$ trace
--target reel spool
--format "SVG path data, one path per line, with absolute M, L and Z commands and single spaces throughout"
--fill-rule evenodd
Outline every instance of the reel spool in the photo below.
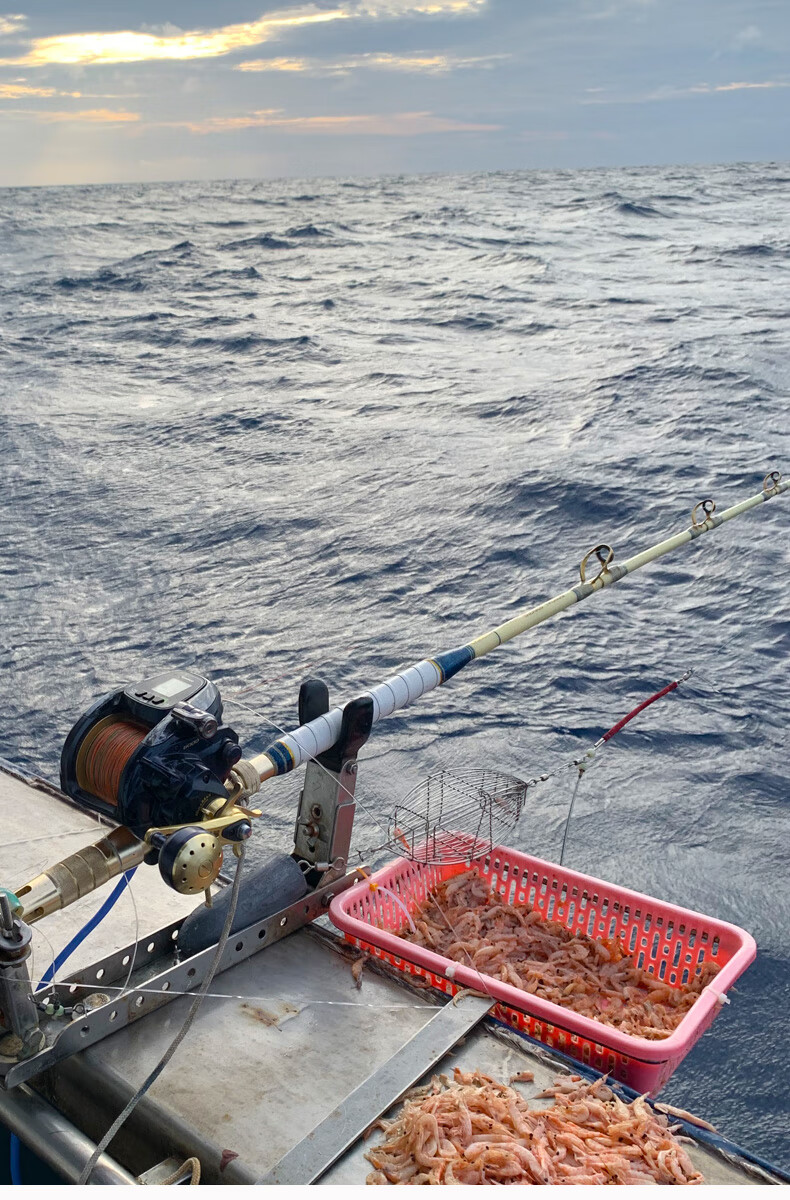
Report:
M 131 829 L 140 838 L 152 827 L 190 824 L 200 819 L 202 806 L 213 798 L 227 799 L 226 780 L 243 755 L 235 731 L 222 724 L 222 700 L 215 685 L 203 677 L 189 672 L 169 673 L 157 675 L 108 694 L 88 709 L 68 734 L 61 757 L 61 788 L 84 808 L 94 810 Z
M 78 749 L 76 760 L 76 778 L 81 791 L 98 799 L 108 806 L 117 807 L 122 774 L 134 751 L 138 748 L 149 732 L 147 727 L 136 722 L 106 717 L 89 729 Z

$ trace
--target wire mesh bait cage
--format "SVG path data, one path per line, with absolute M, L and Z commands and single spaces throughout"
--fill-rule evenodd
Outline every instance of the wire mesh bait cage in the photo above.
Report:
M 391 816 L 389 826 L 390 847 L 411 860 L 425 865 L 463 863 L 486 853 L 514 828 L 522 812 L 528 785 L 524 781 L 492 769 L 475 769 L 463 770 L 445 769 L 426 778 L 403 799 Z

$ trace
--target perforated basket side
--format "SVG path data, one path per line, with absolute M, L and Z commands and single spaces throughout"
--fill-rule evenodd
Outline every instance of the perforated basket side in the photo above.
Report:
M 454 983 L 442 988 L 451 993 L 459 986 L 485 990 L 515 1016 L 511 1022 L 551 1045 L 556 1030 L 572 1043 L 567 1052 L 584 1061 L 597 1061 L 603 1051 L 633 1065 L 617 1075 L 644 1090 L 655 1090 L 681 1060 L 717 1014 L 721 996 L 754 957 L 757 949 L 751 936 L 736 927 L 500 846 L 473 864 L 507 903 L 523 903 L 574 931 L 599 938 L 614 938 L 637 951 L 637 962 L 670 986 L 681 986 L 706 957 L 722 965 L 714 987 L 706 987 L 671 1036 L 655 1041 L 637 1038 L 571 1011 L 396 936 L 407 922 L 403 913 L 382 890 L 370 891 L 370 882 L 386 886 L 413 911 L 441 881 L 468 869 L 462 865 L 426 866 L 400 858 L 376 873 L 372 881 L 358 885 L 334 899 L 329 911 L 333 920 L 353 941 L 377 947 L 375 952 L 402 968 Z
M 750 936 L 738 928 L 665 902 L 499 847 L 476 863 L 480 872 L 507 903 L 525 904 L 546 919 L 557 921 L 574 933 L 617 942 L 634 958 L 637 965 L 670 986 L 684 986 L 704 960 L 713 960 L 722 969 L 743 950 L 749 951 Z M 738 975 L 752 959 L 747 957 L 738 970 Z M 729 971 L 722 978 L 731 982 Z

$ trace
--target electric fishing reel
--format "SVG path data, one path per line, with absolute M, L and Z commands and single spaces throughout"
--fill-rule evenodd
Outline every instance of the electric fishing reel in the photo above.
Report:
M 158 864 L 164 881 L 180 893 L 193 894 L 209 889 L 221 870 L 223 844 L 244 841 L 253 832 L 248 818 L 259 814 L 234 805 L 234 798 L 257 788 L 258 780 L 239 779 L 233 772 L 243 756 L 235 730 L 222 723 L 223 707 L 218 687 L 200 675 L 181 671 L 159 674 L 107 694 L 84 713 L 67 736 L 61 756 L 61 788 L 82 807 L 99 813 L 127 828 L 150 846 L 145 862 Z

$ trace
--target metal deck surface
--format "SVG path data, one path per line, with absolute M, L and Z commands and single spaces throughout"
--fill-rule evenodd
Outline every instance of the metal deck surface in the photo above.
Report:
M 0 808 L 7 840 L 0 846 L 0 884 L 10 888 L 19 887 L 65 856 L 106 836 L 111 826 L 77 807 L 55 789 L 43 784 L 36 786 L 6 771 L 0 758 Z M 138 921 L 140 939 L 147 932 L 189 913 L 195 908 L 196 897 L 183 896 L 165 887 L 156 868 L 141 866 L 131 882 L 131 895 L 124 895 L 87 940 L 71 956 L 62 973 L 66 974 L 87 965 L 133 940 Z M 54 953 L 66 945 L 105 900 L 117 883 L 114 878 L 101 888 L 62 911 L 51 914 L 39 925 L 34 923 L 32 978 L 40 977 L 52 961 Z
M 205 1183 L 251 1183 L 263 1176 L 429 1022 L 444 1001 L 412 990 L 380 969 L 365 968 L 359 990 L 350 971 L 353 953 L 328 933 L 305 928 L 230 968 L 214 981 L 187 1039 L 109 1149 L 113 1156 L 136 1176 L 170 1155 L 199 1156 Z M 97 1140 L 165 1051 L 183 1022 L 191 1000 L 183 996 L 39 1076 L 33 1085 L 88 1136 Z M 0 774 L 0 803 L 13 837 L 0 854 L 0 879 L 12 886 L 97 834 L 96 823 L 52 795 Z M 523 1069 L 533 1070 L 536 1082 L 520 1087 L 527 1097 L 541 1090 L 559 1073 L 549 1054 L 513 1035 L 480 1026 L 427 1075 L 453 1068 L 480 1069 L 503 1080 Z M 141 935 L 194 907 L 194 901 L 166 889 L 155 869 L 141 867 L 134 883 Z M 732 1184 L 772 1181 L 745 1163 L 695 1144 L 687 1149 L 709 1183 Z M 320 1179 L 320 1183 L 361 1184 L 371 1168 L 364 1160 L 367 1144 L 357 1141 Z M 100 904 L 101 894 L 43 923 L 58 949 Z M 119 925 L 103 924 L 101 939 L 90 938 L 84 947 L 89 962 L 130 939 L 129 912 L 118 914 Z M 33 810 L 35 827 L 49 831 L 39 842 L 24 842 Z

